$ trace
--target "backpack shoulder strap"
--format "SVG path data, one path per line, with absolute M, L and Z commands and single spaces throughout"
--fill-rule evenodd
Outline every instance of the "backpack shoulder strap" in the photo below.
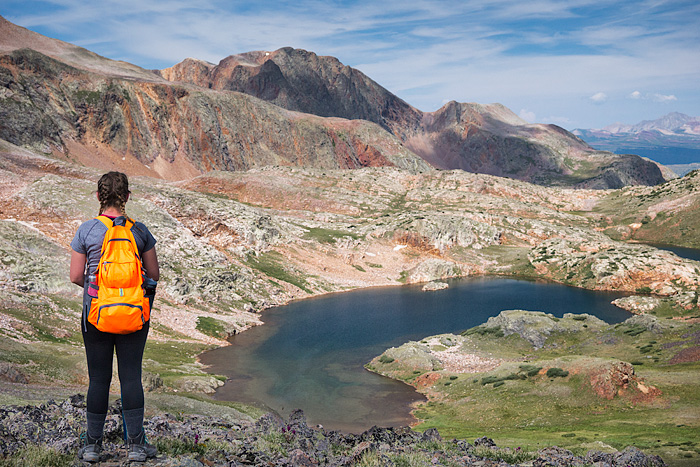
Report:
M 105 216 L 99 215 L 101 216 L 98 216 L 94 219 L 100 220 L 105 226 L 108 229 L 113 226 L 113 221 L 109 218 Z

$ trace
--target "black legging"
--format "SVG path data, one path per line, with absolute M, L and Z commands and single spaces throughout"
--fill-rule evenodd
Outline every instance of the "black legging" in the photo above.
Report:
M 122 335 L 102 332 L 89 323 L 83 323 L 82 331 L 87 359 L 89 378 L 89 386 L 87 394 L 87 411 L 96 414 L 106 414 L 109 406 L 109 392 L 112 376 L 112 367 L 113 355 L 116 348 L 119 378 L 121 389 L 122 406 L 124 410 L 144 408 L 144 395 L 141 377 L 142 373 L 142 360 L 146 341 L 149 329 L 148 321 L 140 331 Z

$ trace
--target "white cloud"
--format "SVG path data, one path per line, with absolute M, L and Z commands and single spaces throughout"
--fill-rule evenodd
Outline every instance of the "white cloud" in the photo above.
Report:
M 665 95 L 658 93 L 649 93 L 643 94 L 638 91 L 633 91 L 628 97 L 632 99 L 639 100 L 650 100 L 655 102 L 666 103 L 676 101 L 679 99 L 674 95 Z
M 520 114 L 519 112 L 519 117 L 533 124 L 536 120 L 536 115 L 534 112 L 526 110 L 527 109 L 521 109 Z
M 595 103 L 599 104 L 602 103 L 606 102 L 608 99 L 608 95 L 602 92 L 599 92 L 589 97 L 591 98 L 588 98 Z
M 657 102 L 661 102 L 664 103 L 668 102 L 677 101 L 678 100 L 676 96 L 675 95 L 671 95 L 653 94 L 652 99 Z

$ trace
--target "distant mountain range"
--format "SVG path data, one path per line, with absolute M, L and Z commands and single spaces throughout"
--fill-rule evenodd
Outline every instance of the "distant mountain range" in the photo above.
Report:
M 681 171 L 700 167 L 700 117 L 694 117 L 676 112 L 672 112 L 656 120 L 647 120 L 631 125 L 619 123 L 612 124 L 600 129 L 577 129 L 572 132 L 595 148 L 620 154 L 632 153 L 647 157 L 655 161 Z
M 98 168 L 119 168 L 131 173 L 183 180 L 211 170 L 235 171 L 268 165 L 349 169 L 373 166 L 394 166 L 415 171 L 458 169 L 524 180 L 535 184 L 587 188 L 617 188 L 627 185 L 654 185 L 665 181 L 663 167 L 635 155 L 618 155 L 594 149 L 571 133 L 555 125 L 529 124 L 501 105 L 450 102 L 436 112 L 422 112 L 400 99 L 359 71 L 342 64 L 338 59 L 291 48 L 231 55 L 216 65 L 192 58 L 165 70 L 145 70 L 131 64 L 107 59 L 82 48 L 29 31 L 0 17 L 0 140 Z

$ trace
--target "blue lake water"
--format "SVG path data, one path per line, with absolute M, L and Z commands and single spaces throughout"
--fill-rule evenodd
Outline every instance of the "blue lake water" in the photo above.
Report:
M 560 317 L 565 313 L 590 313 L 610 323 L 623 321 L 632 315 L 610 303 L 623 294 L 592 291 L 544 282 L 499 278 L 482 277 L 451 281 L 449 289 L 433 292 L 423 292 L 420 285 L 366 289 L 311 298 L 263 312 L 264 325 L 249 330 L 232 338 L 232 345 L 205 353 L 200 357 L 212 373 L 225 375 L 230 379 L 214 394 L 217 399 L 252 403 L 285 415 L 301 407 L 310 423 L 348 432 L 360 432 L 373 426 L 403 426 L 411 423 L 410 405 L 424 398 L 409 386 L 369 372 L 362 366 L 388 348 L 441 333 L 457 333 L 483 323 L 503 310 L 516 309 L 548 312 Z
M 697 261 L 700 261 L 700 249 L 681 247 L 668 245 L 658 244 L 653 244 L 654 247 L 670 251 L 674 253 L 680 257 Z

